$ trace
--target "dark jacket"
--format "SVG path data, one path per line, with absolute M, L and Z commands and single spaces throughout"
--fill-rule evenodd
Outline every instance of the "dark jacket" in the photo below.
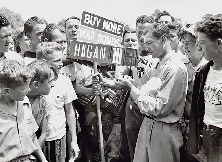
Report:
M 213 65 L 213 61 L 210 61 L 200 69 L 200 71 L 196 73 L 193 90 L 193 94 L 192 99 L 191 109 L 189 125 L 189 132 L 188 136 L 187 147 L 188 151 L 192 154 L 197 154 L 199 151 L 198 146 L 199 148 L 199 137 L 202 132 L 204 122 L 203 124 L 203 122 L 205 110 L 204 95 L 203 89 L 205 84 L 210 67 L 211 66 Z

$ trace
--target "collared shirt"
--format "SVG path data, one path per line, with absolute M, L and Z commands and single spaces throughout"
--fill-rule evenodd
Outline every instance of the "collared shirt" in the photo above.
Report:
M 58 79 L 53 83 L 54 85 L 50 91 L 49 95 L 45 96 L 47 100 L 50 104 L 52 107 L 50 112 L 48 116 L 48 123 L 46 137 L 46 141 L 50 141 L 58 139 L 60 139 L 65 135 L 66 131 L 65 126 L 66 128 L 66 117 L 64 107 L 65 104 L 68 104 L 77 99 L 77 96 L 73 87 L 70 79 L 67 77 L 60 74 L 59 73 Z
M 173 56 L 177 56 L 179 59 L 183 60 L 182 61 L 185 65 L 187 69 L 188 75 L 188 86 L 186 98 L 185 107 L 184 111 L 185 109 L 184 115 L 186 119 L 189 119 L 191 107 L 192 99 L 193 88 L 195 73 L 195 69 L 192 64 L 189 58 L 185 55 L 184 55 L 179 51 Z
M 33 134 L 37 131 L 38 127 L 32 114 L 31 108 L 27 97 L 25 97 L 24 101 L 20 102 L 17 102 L 17 106 L 16 110 L 12 111 L 2 106 L 1 105 L 0 112 L 0 161 L 2 162 L 6 162 L 17 158 L 21 156 L 25 156 L 30 154 L 34 152 L 37 148 L 33 142 Z
M 203 57 L 202 58 L 199 63 L 196 67 L 194 67 L 196 72 L 200 71 L 200 70 L 202 67 L 203 66 L 209 62 Z
M 159 78 L 160 82 L 156 90 L 152 90 L 152 93 L 147 92 L 143 93 L 137 88 L 132 88 L 131 93 L 142 113 L 153 116 L 157 121 L 162 121 L 168 123 L 174 123 L 178 121 L 182 116 L 184 111 L 185 101 L 188 83 L 188 76 L 186 67 L 182 61 L 178 58 L 173 56 L 175 53 L 171 51 L 163 57 L 159 62 L 157 67 L 153 70 L 152 77 Z M 148 82 L 145 84 L 149 85 Z

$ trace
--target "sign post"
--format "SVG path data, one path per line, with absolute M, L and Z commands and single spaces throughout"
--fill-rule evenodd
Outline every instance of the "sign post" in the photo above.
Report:
M 105 162 L 104 147 L 103 140 L 102 125 L 101 118 L 100 103 L 100 96 L 96 96 L 97 112 L 98 119 L 99 133 L 100 149 L 101 154 L 101 158 L 102 162 Z M 97 73 L 97 62 L 95 62 L 93 63 L 94 69 L 94 73 Z

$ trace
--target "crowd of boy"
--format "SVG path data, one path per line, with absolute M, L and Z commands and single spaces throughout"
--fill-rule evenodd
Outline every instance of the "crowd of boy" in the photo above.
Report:
M 122 48 L 130 48 L 137 49 L 138 55 L 138 66 L 108 65 L 98 65 L 98 72 L 94 74 L 93 63 L 89 61 L 70 59 L 70 47 L 72 41 L 77 41 L 77 36 L 80 23 L 80 18 L 74 16 L 67 19 L 64 27 L 53 23 L 49 24 L 43 19 L 36 16 L 29 18 L 23 26 L 13 31 L 10 21 L 4 15 L 0 13 L 0 162 L 30 162 L 34 161 L 65 162 L 71 160 L 81 162 L 102 162 L 100 147 L 98 117 L 96 103 L 96 97 L 100 96 L 102 117 L 102 127 L 105 162 L 195 162 L 194 156 L 200 151 L 204 153 L 208 162 L 222 162 L 222 41 L 222 14 L 215 15 L 207 14 L 198 22 L 194 24 L 186 23 L 185 25 L 178 21 L 166 11 L 157 13 L 156 17 L 145 15 L 138 17 L 136 21 L 136 29 L 125 28 L 122 41 Z M 14 43 L 14 51 L 9 47 Z

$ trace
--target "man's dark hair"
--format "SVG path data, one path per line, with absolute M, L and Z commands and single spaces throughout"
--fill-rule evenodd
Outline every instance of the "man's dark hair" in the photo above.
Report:
M 139 16 L 136 20 L 136 26 L 140 23 L 144 24 L 145 23 L 154 23 L 154 17 L 153 16 L 141 15 L 143 16 Z
M 218 38 L 222 38 L 222 14 L 210 15 L 212 14 L 208 14 L 204 16 L 201 21 L 197 23 L 196 28 L 197 32 L 200 32 L 206 34 L 208 37 L 209 38 L 213 41 L 217 40 Z
M 155 24 L 151 24 L 151 26 L 149 30 L 151 33 L 152 31 L 152 35 L 158 39 L 160 39 L 162 35 L 163 36 L 167 36 L 165 37 L 169 38 L 169 29 L 166 24 L 154 23 Z
M 163 12 L 159 12 L 155 20 L 155 21 L 159 23 L 159 20 L 161 16 L 170 16 L 173 23 L 174 21 L 175 23 L 175 18 L 170 15 L 169 12 L 165 11 L 161 11 Z
M 42 39 L 41 37 L 42 41 L 48 40 L 47 41 L 51 42 L 53 37 L 53 31 L 57 29 L 62 33 L 66 34 L 65 33 L 65 30 L 60 26 L 53 23 L 49 24 L 48 24 L 44 30 L 43 32 Z
M 36 16 L 34 16 L 30 18 L 25 22 L 24 27 L 24 31 L 26 36 L 29 37 L 29 36 L 33 29 L 36 24 L 46 24 L 47 26 L 47 21 L 44 19 L 42 19 Z
M 124 38 L 126 33 L 136 33 L 136 29 L 129 28 L 125 28 L 123 34 L 123 38 Z
M 0 28 L 5 27 L 11 25 L 10 21 L 9 21 L 5 15 L 1 14 L 0 15 Z
M 66 27 L 66 22 L 71 19 L 75 19 L 79 21 L 80 21 L 80 18 L 75 16 L 73 16 L 69 17 L 69 18 L 65 20 L 65 29 Z

